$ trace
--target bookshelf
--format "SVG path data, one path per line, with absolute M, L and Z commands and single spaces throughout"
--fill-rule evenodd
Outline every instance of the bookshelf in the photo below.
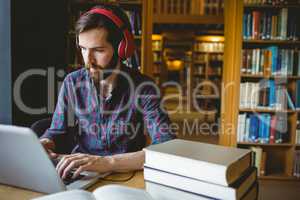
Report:
M 194 39 L 194 45 L 192 53 L 192 68 L 191 72 L 192 76 L 192 90 L 197 90 L 197 106 L 202 110 L 208 111 L 205 117 L 206 121 L 212 123 L 216 123 L 218 118 L 219 118 L 220 104 L 221 84 L 223 60 L 224 44 L 224 36 L 208 35 L 203 36 L 196 36 Z
M 148 74 L 161 86 L 161 90 L 163 94 L 177 95 L 178 91 L 170 86 L 162 86 L 162 83 L 169 81 L 174 81 L 180 84 L 182 91 L 182 95 L 179 100 L 169 99 L 165 102 L 166 110 L 174 110 L 179 104 L 178 100 L 183 103 L 176 114 L 170 114 L 171 120 L 174 122 L 182 123 L 184 119 L 190 118 L 187 116 L 198 116 L 188 121 L 196 119 L 202 122 L 216 123 L 218 119 L 220 107 L 220 96 L 215 94 L 211 85 L 218 85 L 217 89 L 219 92 L 222 75 L 222 69 L 223 51 L 215 50 L 219 43 L 224 44 L 223 30 L 224 20 L 223 12 L 224 0 L 213 1 L 191 0 L 177 0 L 173 1 L 153 0 L 153 33 L 155 33 L 152 42 L 162 44 L 161 52 L 154 47 L 152 48 L 153 60 L 152 69 Z M 195 96 L 193 92 L 200 82 L 205 87 L 198 87 L 197 99 L 195 105 L 192 101 Z M 157 55 L 162 55 L 163 63 L 155 62 Z M 198 47 L 213 48 L 209 52 Z M 198 112 L 195 106 L 201 107 L 202 112 Z M 195 134 L 192 139 L 199 139 L 200 136 Z M 186 134 L 185 139 L 189 137 Z M 159 40 L 163 42 L 157 42 Z
M 256 2 L 254 5 L 251 0 L 239 1 L 240 0 L 226 2 L 225 7 L 225 34 L 224 71 L 223 78 L 224 86 L 230 85 L 226 90 L 222 98 L 221 116 L 222 126 L 219 143 L 224 145 L 255 149 L 257 155 L 265 153 L 265 161 L 260 160 L 266 173 L 260 176 L 261 179 L 282 180 L 297 180 L 295 170 L 296 153 L 300 148 L 296 141 L 298 137 L 296 133 L 299 128 L 299 114 L 297 108 L 299 104 L 299 71 L 300 61 L 299 56 L 300 42 L 300 24 L 295 19 L 300 17 L 299 1 L 276 1 L 260 1 L 266 4 Z M 251 138 L 251 134 L 258 134 L 256 138 Z M 257 116 L 258 123 L 252 123 Z M 231 14 L 226 14 L 229 9 Z M 269 2 L 274 4 L 267 4 Z
M 163 57 L 163 36 L 158 34 L 152 34 L 152 43 L 153 61 L 153 70 L 152 75 L 154 78 L 155 83 L 160 87 L 161 87 L 162 81 L 164 74 L 165 69 Z

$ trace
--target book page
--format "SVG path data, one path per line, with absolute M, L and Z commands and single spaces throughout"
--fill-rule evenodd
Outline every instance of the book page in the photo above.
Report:
M 92 193 L 82 190 L 69 190 L 71 191 L 66 191 L 53 194 L 37 198 L 32 199 L 34 200 L 96 200 L 93 195 Z
M 96 199 L 99 200 L 153 200 L 151 196 L 144 190 L 140 189 L 136 189 L 123 186 L 119 185 L 115 185 L 111 184 L 113 185 L 107 185 L 96 189 L 93 193 Z

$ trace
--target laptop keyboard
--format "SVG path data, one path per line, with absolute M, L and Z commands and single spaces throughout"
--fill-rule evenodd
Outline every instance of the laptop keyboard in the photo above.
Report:
M 75 181 L 82 179 L 84 176 L 85 178 L 85 175 L 81 175 L 81 174 L 76 177 L 77 178 L 72 178 L 73 174 L 76 171 L 74 170 L 70 170 L 72 171 L 68 173 L 65 179 L 62 179 L 63 183 L 66 185 L 68 185 L 74 182 Z M 51 159 L 52 162 L 55 167 L 58 163 L 60 159 Z
M 82 178 L 86 176 L 82 175 L 80 175 L 75 178 L 72 178 L 73 174 L 73 172 L 72 172 L 68 173 L 68 174 L 65 179 L 62 179 L 64 184 L 67 185 L 68 185 L 74 182 L 75 181 L 82 179 Z

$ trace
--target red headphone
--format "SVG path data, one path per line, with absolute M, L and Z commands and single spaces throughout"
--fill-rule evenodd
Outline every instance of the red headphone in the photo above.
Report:
M 107 17 L 121 30 L 123 34 L 123 38 L 120 42 L 118 46 L 118 54 L 121 59 L 126 59 L 132 56 L 135 50 L 134 37 L 132 33 L 128 30 L 125 25 L 120 18 L 115 15 L 112 11 L 101 8 L 94 8 L 87 12 L 90 13 L 94 13 L 103 15 Z

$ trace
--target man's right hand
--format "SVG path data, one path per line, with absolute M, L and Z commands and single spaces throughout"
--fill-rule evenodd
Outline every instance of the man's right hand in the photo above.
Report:
M 43 146 L 48 154 L 50 158 L 57 158 L 58 156 L 58 154 L 54 153 L 55 145 L 55 143 L 51 140 L 47 138 L 42 138 L 44 139 L 40 139 L 40 141 Z

